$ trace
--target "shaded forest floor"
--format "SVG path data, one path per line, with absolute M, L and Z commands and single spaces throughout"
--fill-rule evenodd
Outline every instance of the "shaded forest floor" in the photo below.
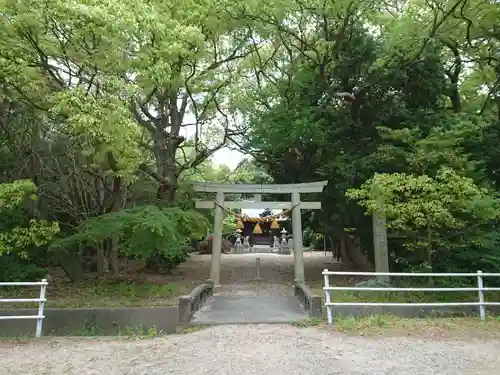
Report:
M 209 278 L 210 255 L 191 254 L 188 260 L 169 274 L 158 274 L 145 271 L 143 263 L 129 261 L 126 266 L 127 272 L 117 278 L 109 277 L 71 284 L 60 270 L 53 271 L 52 278 L 47 290 L 47 307 L 115 307 L 138 306 L 168 306 L 177 304 L 177 296 L 189 293 L 194 287 Z M 287 294 L 292 293 L 291 283 L 294 278 L 294 262 L 293 255 L 283 255 L 264 253 L 252 253 L 248 254 L 222 254 L 220 282 L 223 286 L 221 293 L 241 293 L 245 292 L 272 294 Z M 477 300 L 477 292 L 377 292 L 339 291 L 331 293 L 332 300 L 342 302 L 360 301 L 373 302 L 423 302 L 456 301 L 468 302 Z M 317 252 L 304 252 L 305 274 L 306 282 L 316 294 L 324 297 L 322 271 L 326 268 L 330 270 L 342 270 L 342 265 L 332 260 L 331 253 Z M 18 287 L 10 289 L 0 288 L 0 298 L 37 298 L 39 294 L 39 287 Z M 330 276 L 330 284 L 337 286 L 351 286 L 368 278 L 336 276 Z M 500 293 L 485 293 L 486 300 L 500 302 Z M 256 258 L 260 258 L 260 274 L 262 281 L 256 283 Z M 36 304 L 5 304 L 1 307 L 35 307 Z M 409 286 L 414 280 L 393 280 L 400 285 Z
M 210 262 L 210 255 L 191 254 L 187 261 L 168 274 L 147 273 L 142 262 L 128 261 L 126 267 L 128 271 L 117 278 L 108 277 L 76 283 L 69 282 L 61 270 L 54 270 L 51 281 L 47 289 L 47 300 L 46 307 L 115 307 L 138 306 L 167 306 L 176 304 L 178 296 L 189 293 L 194 287 L 209 278 Z M 254 253 L 250 254 L 222 254 L 220 281 L 222 285 L 250 285 L 253 290 L 269 290 L 292 291 L 290 287 L 294 278 L 294 264 L 293 255 L 264 254 Z M 331 261 L 331 252 L 325 256 L 324 252 L 304 252 L 306 278 L 318 286 L 322 278 L 321 272 L 324 268 L 338 269 L 339 264 Z M 39 298 L 39 287 L 16 287 L 10 289 L 0 288 L 0 298 Z M 260 258 L 260 270 L 262 281 L 257 283 L 252 281 L 256 274 L 256 258 Z M 5 304 L 1 307 L 35 307 L 36 304 L 26 304 Z

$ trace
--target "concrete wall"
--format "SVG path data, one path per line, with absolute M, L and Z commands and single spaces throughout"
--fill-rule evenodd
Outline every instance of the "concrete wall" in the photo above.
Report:
M 45 318 L 43 326 L 43 336 L 84 335 L 89 336 L 98 335 L 136 335 L 146 333 L 147 329 L 154 328 L 159 333 L 175 333 L 179 326 L 179 311 L 177 306 L 169 307 L 141 307 L 119 308 L 69 308 L 45 309 Z M 382 314 L 388 314 L 407 318 L 469 315 L 478 317 L 478 308 L 469 306 L 457 307 L 374 307 L 338 306 L 334 308 L 334 317 L 349 316 L 359 317 Z M 19 337 L 35 335 L 36 320 L 0 320 L 0 337 Z M 0 315 L 36 315 L 37 309 L 0 309 Z M 500 315 L 500 307 L 489 307 L 486 315 Z M 323 315 L 326 319 L 326 309 L 323 305 Z
M 376 315 L 392 315 L 404 318 L 446 317 L 459 316 L 477 316 L 479 320 L 479 310 L 477 306 L 427 307 L 399 306 L 333 306 L 333 317 L 348 317 L 346 316 L 360 317 Z M 487 310 L 486 315 L 496 315 L 500 314 L 500 308 L 496 307 L 488 307 Z M 323 306 L 323 315 L 326 320 L 326 307 Z
M 169 307 L 140 307 L 118 308 L 49 308 L 44 311 L 43 335 L 116 335 L 121 334 L 125 335 L 140 334 L 140 330 L 146 330 L 154 327 L 158 333 L 175 333 L 178 322 L 178 306 Z M 35 335 L 36 320 L 0 320 L 0 337 Z M 0 309 L 0 315 L 37 315 L 37 309 Z

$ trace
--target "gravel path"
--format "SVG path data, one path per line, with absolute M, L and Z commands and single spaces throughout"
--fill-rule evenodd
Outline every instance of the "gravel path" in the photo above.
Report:
M 265 283 L 276 284 L 291 284 L 294 278 L 294 260 L 293 255 L 283 255 L 264 253 L 247 253 L 245 254 L 222 254 L 220 276 L 220 282 L 222 285 L 246 283 L 250 282 L 256 275 L 256 259 L 260 257 L 260 275 Z M 192 254 L 187 262 L 182 264 L 174 270 L 170 281 L 189 283 L 196 285 L 205 280 L 209 277 L 211 255 L 206 255 Z M 323 252 L 304 252 L 305 277 L 308 282 L 317 282 L 323 280 L 322 273 L 323 269 L 327 268 L 333 270 L 338 270 L 342 265 L 332 260 L 330 255 L 325 256 Z
M 287 325 L 265 325 L 253 326 L 236 325 L 213 327 L 189 334 L 163 337 L 149 340 L 87 339 L 51 339 L 19 345 L 0 343 L 0 363 L 2 374 L 17 375 L 69 375 L 73 374 L 142 375 L 170 374 L 217 375 L 272 375 L 331 375 L 335 374 L 352 375 L 489 375 L 500 374 L 499 341 L 448 341 L 406 337 L 392 338 L 351 337 L 315 328 L 300 329 Z
M 262 282 L 256 282 L 252 284 L 236 284 L 224 285 L 220 286 L 215 289 L 215 295 L 228 296 L 248 297 L 267 296 L 281 296 L 294 295 L 293 287 L 289 284 L 270 284 Z

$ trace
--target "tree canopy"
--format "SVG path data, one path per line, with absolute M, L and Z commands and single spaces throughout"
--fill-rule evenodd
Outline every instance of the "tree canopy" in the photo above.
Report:
M 174 264 L 185 260 L 184 244 L 210 230 L 211 214 L 195 212 L 190 182 L 198 180 L 223 182 L 292 183 L 327 179 L 329 183 L 321 197 L 323 210 L 305 215 L 305 228 L 344 244 L 344 259 L 361 268 L 372 261 L 372 236 L 369 214 L 376 208 L 387 212 L 392 263 L 412 269 L 424 266 L 439 270 L 499 269 L 500 249 L 496 228 L 498 221 L 500 106 L 500 7 L 496 1 L 462 0 L 338 0 L 244 1 L 74 0 L 0 0 L 0 209 L 4 217 L 0 226 L 0 257 L 55 257 L 72 279 L 82 278 L 86 255 L 98 259 L 98 272 L 104 272 L 108 258 L 113 272 L 119 273 L 119 257 L 136 257 Z M 213 155 L 226 146 L 247 155 L 235 170 L 213 163 Z

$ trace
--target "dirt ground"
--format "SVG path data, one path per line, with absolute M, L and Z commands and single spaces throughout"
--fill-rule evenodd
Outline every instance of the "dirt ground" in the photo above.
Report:
M 39 340 L 13 341 L 0 341 L 0 360 L 4 373 L 13 375 L 30 374 L 37 375 L 102 374 L 104 368 L 108 375 L 196 374 L 233 374 L 237 375 L 276 374 L 318 375 L 327 374 L 358 375 L 364 374 L 383 375 L 488 375 L 499 373 L 500 363 L 497 355 L 500 335 L 492 335 L 494 331 L 499 332 L 498 321 L 492 320 L 483 325 L 476 320 L 409 320 L 381 317 L 371 317 L 364 319 L 344 319 L 332 327 L 321 325 L 317 327 L 299 328 L 288 325 L 231 325 L 210 327 L 179 335 L 146 339 L 132 338 L 46 338 Z M 294 264 L 293 255 L 253 253 L 222 255 L 221 274 L 222 293 L 289 293 L 294 276 Z M 175 270 L 174 275 L 159 276 L 158 283 L 173 282 L 191 287 L 209 278 L 210 256 L 193 254 L 188 261 Z M 322 252 L 304 253 L 306 282 L 311 285 L 322 283 L 322 269 L 338 270 L 341 266 Z M 262 282 L 254 282 L 256 258 L 260 258 Z
M 220 284 L 224 285 L 245 284 L 250 283 L 256 275 L 256 262 L 259 257 L 260 260 L 260 275 L 263 283 L 286 285 L 291 285 L 294 279 L 294 259 L 293 255 L 285 255 L 265 253 L 247 253 L 245 254 L 222 254 L 221 263 L 220 280 Z M 209 278 L 211 255 L 203 255 L 193 254 L 188 261 L 182 264 L 175 270 L 170 278 L 170 281 L 194 285 L 199 283 Z M 330 252 L 325 256 L 324 252 L 304 252 L 305 275 L 306 283 L 316 284 L 322 281 L 322 271 L 326 268 L 330 270 L 338 270 L 341 265 L 333 260 Z
M 191 333 L 143 340 L 135 339 L 100 338 L 91 339 L 59 338 L 33 340 L 23 343 L 0 343 L 0 361 L 4 374 L 17 375 L 60 375 L 83 374 L 133 375 L 178 374 L 216 375 L 221 374 L 244 375 L 277 374 L 314 375 L 334 374 L 343 375 L 491 375 L 500 373 L 499 340 L 464 338 L 460 340 L 441 340 L 419 337 L 356 337 L 315 328 L 297 328 L 290 325 L 227 325 L 210 327 Z
M 126 271 L 119 280 L 110 275 L 105 278 L 93 279 L 78 283 L 70 283 L 63 271 L 52 274 L 47 291 L 48 299 L 47 307 L 100 307 L 123 306 L 163 306 L 176 305 L 178 296 L 189 293 L 192 289 L 210 277 L 210 269 L 211 255 L 191 254 L 188 260 L 169 274 L 152 273 L 145 271 L 143 262 L 129 261 Z M 287 294 L 292 290 L 290 286 L 294 278 L 294 263 L 293 255 L 283 255 L 264 253 L 251 253 L 249 254 L 222 254 L 220 282 L 226 290 L 234 290 L 236 294 L 247 287 L 250 291 L 269 292 Z M 326 255 L 322 252 L 306 252 L 304 255 L 306 280 L 317 283 L 321 282 L 321 273 L 324 268 L 338 268 L 339 264 L 331 262 L 331 253 Z M 0 289 L 0 298 L 36 298 L 39 293 L 39 287 L 22 287 L 11 290 Z M 260 258 L 260 266 L 262 281 L 258 283 L 251 281 L 256 275 L 256 258 Z M 33 304 L 17 303 L 10 307 L 32 307 Z

